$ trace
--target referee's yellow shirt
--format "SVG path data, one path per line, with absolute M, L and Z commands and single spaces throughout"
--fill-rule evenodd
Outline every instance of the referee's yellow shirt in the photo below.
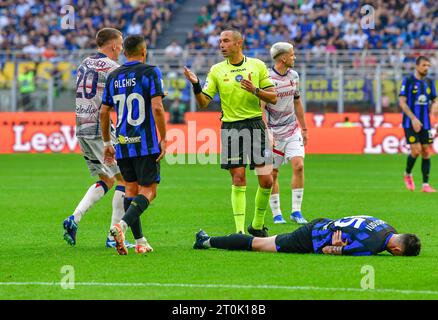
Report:
M 275 86 L 271 80 L 266 66 L 263 61 L 253 58 L 244 57 L 243 63 L 236 65 L 232 65 L 227 59 L 219 63 L 212 66 L 208 74 L 203 89 L 203 93 L 213 99 L 217 92 L 219 93 L 223 115 L 222 116 L 222 122 L 233 122 L 262 116 L 259 98 L 251 93 L 241 88 L 240 82 L 244 79 L 248 79 L 251 72 L 251 80 L 254 85 L 260 89 L 264 89 Z

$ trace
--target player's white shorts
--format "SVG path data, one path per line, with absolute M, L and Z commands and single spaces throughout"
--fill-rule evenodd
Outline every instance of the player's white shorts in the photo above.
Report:
M 104 157 L 103 152 L 104 150 L 103 141 L 101 138 L 93 139 L 89 139 L 78 137 L 78 141 L 85 160 L 91 175 L 94 176 L 99 174 L 103 174 L 109 177 L 114 177 L 117 173 L 121 173 L 117 165 L 109 166 L 104 164 Z M 115 135 L 111 134 L 112 141 L 115 142 Z
M 300 131 L 298 130 L 292 136 L 284 140 L 276 140 L 273 148 L 274 158 L 274 169 L 278 169 L 283 163 L 288 163 L 292 158 L 297 157 L 305 157 L 305 150 L 302 136 Z

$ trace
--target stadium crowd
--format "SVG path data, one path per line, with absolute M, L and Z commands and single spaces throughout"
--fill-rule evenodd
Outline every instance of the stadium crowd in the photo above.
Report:
M 169 20 L 176 7 L 185 0 L 154 0 L 150 1 L 138 0 L 61 0 L 54 1 L 42 0 L 2 0 L 0 4 L 0 49 L 5 51 L 20 50 L 31 57 L 43 58 L 49 60 L 55 56 L 57 50 L 71 50 L 95 48 L 95 37 L 97 30 L 103 27 L 113 27 L 122 31 L 125 35 L 140 33 L 144 34 L 149 48 L 156 47 L 157 37 L 162 31 L 164 26 Z M 68 5 L 75 7 L 74 18 L 74 29 L 65 29 L 60 21 L 63 17 L 62 8 Z
M 242 31 L 246 37 L 245 44 L 247 49 L 254 51 L 265 50 L 273 43 L 280 41 L 292 41 L 297 48 L 310 50 L 315 53 L 334 52 L 340 49 L 356 50 L 371 49 L 433 49 L 438 48 L 438 2 L 434 0 L 376 0 L 372 1 L 344 0 L 327 1 L 323 0 L 210 0 L 208 5 L 202 8 L 193 31 L 189 32 L 186 42 L 186 47 L 190 49 L 216 49 L 218 45 L 219 33 L 224 26 L 232 26 Z M 367 13 L 361 13 L 361 7 L 367 3 L 374 7 L 374 29 L 361 29 L 361 20 Z

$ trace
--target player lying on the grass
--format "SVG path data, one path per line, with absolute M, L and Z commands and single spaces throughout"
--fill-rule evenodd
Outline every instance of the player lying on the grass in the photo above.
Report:
M 193 249 L 201 249 L 216 248 L 221 249 L 292 253 L 307 253 L 360 256 L 365 255 L 374 255 L 386 250 L 393 255 L 402 256 L 416 256 L 420 253 L 421 245 L 420 239 L 415 234 L 398 234 L 396 230 L 385 222 L 377 218 L 369 216 L 353 216 L 334 220 L 323 218 L 316 219 L 292 232 L 264 238 L 255 237 L 241 234 L 234 234 L 218 237 L 210 237 L 201 229 L 197 234 Z

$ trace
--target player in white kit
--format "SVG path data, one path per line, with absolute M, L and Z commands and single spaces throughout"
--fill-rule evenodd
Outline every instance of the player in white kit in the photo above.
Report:
M 125 213 L 124 206 L 125 184 L 117 165 L 109 166 L 104 163 L 103 153 L 104 147 L 99 120 L 99 115 L 106 78 L 111 72 L 119 67 L 117 61 L 123 49 L 123 39 L 122 34 L 119 30 L 111 28 L 105 28 L 98 31 L 96 38 L 98 49 L 97 53 L 84 59 L 77 69 L 76 96 L 76 136 L 91 175 L 100 177 L 98 181 L 90 187 L 76 208 L 72 215 L 65 219 L 63 223 L 65 241 L 71 245 L 76 245 L 76 235 L 79 222 L 86 212 L 111 189 L 117 179 L 117 184 L 112 203 L 113 208 L 111 225 L 118 223 Z M 106 241 L 106 247 L 115 247 L 115 240 L 109 235 Z M 114 128 L 111 128 L 113 144 L 116 143 Z
M 285 42 L 278 42 L 271 47 L 270 54 L 275 63 L 274 67 L 269 69 L 270 76 L 275 85 L 277 93 L 277 103 L 274 105 L 268 104 L 264 105 L 266 121 L 269 129 L 273 137 L 274 146 L 273 150 L 274 156 L 273 183 L 273 187 L 270 199 L 270 205 L 275 223 L 286 223 L 282 215 L 280 204 L 278 177 L 279 168 L 281 164 L 291 162 L 293 173 L 291 185 L 292 191 L 292 207 L 290 219 L 300 224 L 308 223 L 302 215 L 301 208 L 304 190 L 304 163 L 305 151 L 304 147 L 307 142 L 307 130 L 304 115 L 304 110 L 300 98 L 299 81 L 299 77 L 298 73 L 291 69 L 294 65 L 295 58 L 293 45 Z

